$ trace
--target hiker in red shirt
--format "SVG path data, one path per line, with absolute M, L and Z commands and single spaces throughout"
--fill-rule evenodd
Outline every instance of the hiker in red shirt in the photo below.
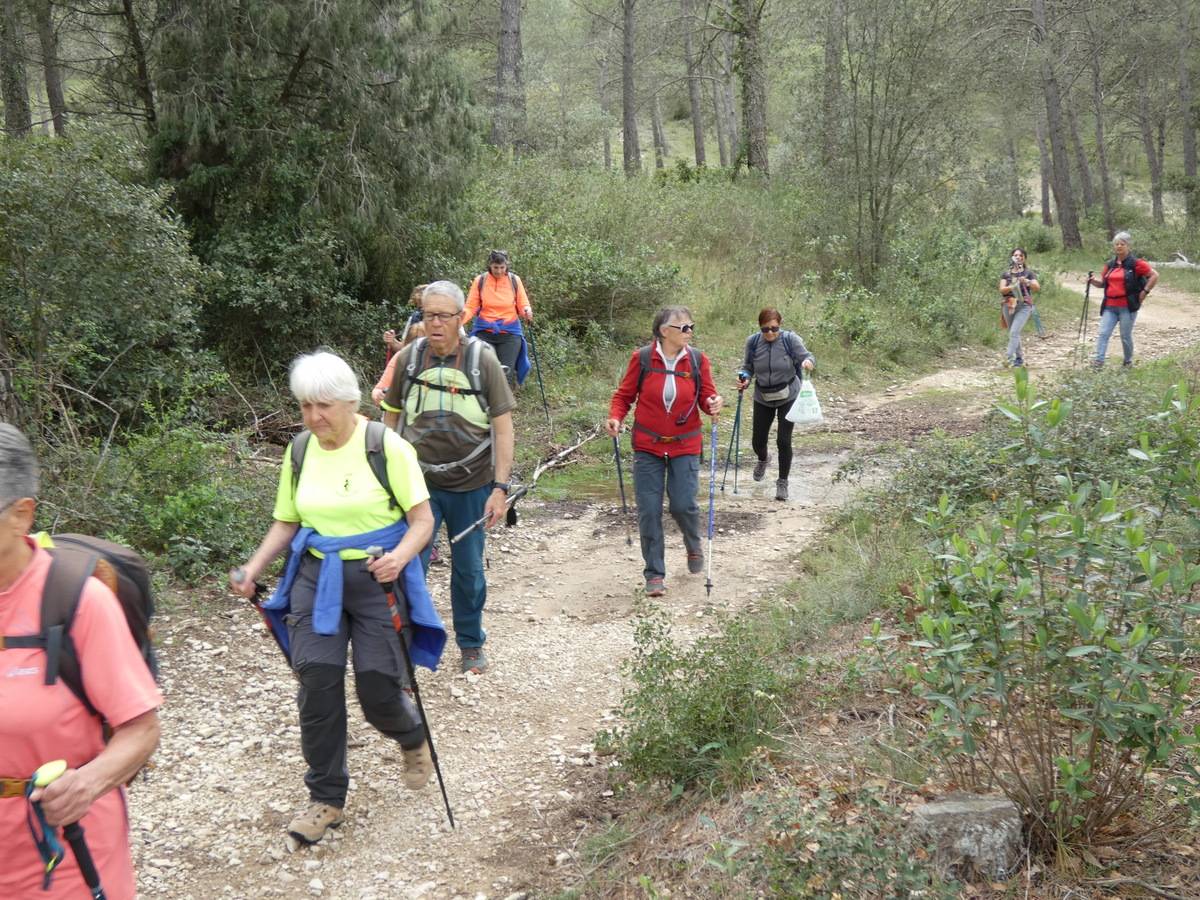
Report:
M 653 321 L 654 342 L 633 352 L 626 373 L 612 398 L 606 428 L 608 435 L 618 438 L 623 420 L 636 401 L 631 441 L 634 452 L 634 482 L 647 597 L 665 594 L 664 537 L 662 523 L 664 480 L 671 514 L 683 534 L 689 573 L 696 574 L 705 571 L 697 497 L 700 456 L 703 442 L 700 410 L 716 417 L 722 406 L 722 398 L 717 394 L 708 357 L 690 346 L 694 330 L 692 315 L 685 306 L 672 306 L 661 309 Z
M 163 699 L 130 631 L 118 599 L 100 580 L 91 576 L 84 585 L 70 630 L 86 696 L 113 731 L 106 743 L 100 719 L 90 712 L 62 678 L 45 685 L 46 648 L 8 647 L 0 652 L 0 844 L 4 849 L 4 865 L 0 867 L 0 898 L 74 898 L 92 896 L 72 848 L 43 885 L 46 863 L 36 839 L 32 802 L 39 802 L 47 824 L 63 843 L 63 826 L 78 822 L 108 900 L 132 900 L 136 893 L 123 785 L 141 769 L 159 742 L 160 727 L 157 711 Z M 51 555 L 27 535 L 33 526 L 38 478 L 37 464 L 28 440 L 13 426 L 0 423 L 0 633 L 9 637 L 38 633 L 43 588 L 51 567 Z M 62 758 L 68 769 L 57 779 L 26 797 L 23 785 L 40 766 Z
M 1097 368 L 1103 367 L 1109 340 L 1113 331 L 1119 324 L 1123 355 L 1123 366 L 1131 367 L 1134 353 L 1133 330 L 1139 309 L 1158 281 L 1159 274 L 1148 262 L 1133 255 L 1131 251 L 1131 235 L 1124 230 L 1113 236 L 1114 257 L 1106 262 L 1099 278 L 1089 277 L 1088 284 L 1103 289 L 1104 295 L 1101 307 L 1101 321 L 1093 365 Z
M 471 284 L 462 316 L 462 323 L 465 328 L 475 319 L 474 325 L 468 332 L 492 346 L 506 374 L 510 386 L 522 384 L 530 368 L 530 364 L 521 320 L 532 324 L 533 312 L 524 285 L 519 276 L 510 271 L 508 254 L 502 250 L 492 250 L 488 260 L 488 271 L 478 276 Z

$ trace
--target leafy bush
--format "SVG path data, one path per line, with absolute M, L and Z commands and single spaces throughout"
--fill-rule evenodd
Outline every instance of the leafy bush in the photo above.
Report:
M 130 438 L 125 445 L 104 447 L 97 441 L 81 451 L 72 447 L 43 450 L 43 500 L 45 525 L 57 531 L 80 531 L 111 537 L 157 560 L 178 578 L 192 580 L 224 570 L 232 560 L 242 559 L 252 551 L 268 523 L 278 468 L 246 465 L 247 449 L 239 440 L 191 426 L 173 427 L 158 421 Z
M 1007 259 L 1012 249 L 1019 247 L 1024 248 L 1028 255 L 1053 252 L 1057 246 L 1057 239 L 1053 229 L 1044 225 L 1039 220 L 1025 216 L 1019 219 L 1005 221 L 985 229 L 983 234 L 992 256 L 1001 259 Z
M 124 429 L 142 418 L 147 399 L 170 390 L 182 371 L 211 372 L 212 359 L 199 348 L 195 317 L 202 270 L 190 252 L 185 228 L 167 209 L 167 192 L 147 186 L 141 179 L 140 147 L 125 137 L 79 125 L 66 140 L 31 136 L 26 140 L 0 142 L 0 368 L 12 374 L 12 397 L 0 392 L 0 409 L 18 421 L 63 425 L 85 432 L 107 432 L 116 419 Z
M 1171 392 L 1156 419 L 1168 421 L 1170 434 L 1157 444 L 1145 433 L 1131 454 L 1150 464 L 1156 489 L 1154 503 L 1142 501 L 1115 483 L 1077 481 L 1068 474 L 1053 476 L 1057 494 L 1052 498 L 1037 477 L 1016 478 L 1024 487 L 1000 504 L 997 511 L 969 530 L 946 497 L 922 521 L 933 537 L 933 567 L 919 597 L 924 607 L 907 672 L 930 707 L 932 721 L 963 783 L 985 788 L 999 787 L 1026 811 L 1040 847 L 1062 854 L 1141 802 L 1149 774 L 1179 752 L 1194 760 L 1195 736 L 1182 725 L 1192 678 L 1188 664 L 1195 651 L 1200 567 L 1196 543 L 1177 544 L 1170 534 L 1172 509 L 1193 517 L 1199 504 L 1200 466 L 1195 456 L 1197 401 L 1180 389 Z M 1017 378 L 1017 404 L 1004 408 L 1019 426 L 1019 439 L 998 462 L 1017 471 L 1043 472 L 1058 450 L 1049 438 L 1071 415 L 1070 403 L 1038 400 L 1022 371 Z
M 938 878 L 923 849 L 914 845 L 905 830 L 904 813 L 874 790 L 863 789 L 849 797 L 824 789 L 817 798 L 806 799 L 787 795 L 770 800 L 772 818 L 771 835 L 763 848 L 756 868 L 774 896 L 805 898 L 869 897 L 906 898 L 957 897 L 956 885 Z
M 617 752 L 625 770 L 637 781 L 666 783 L 677 791 L 732 776 L 745 769 L 751 751 L 771 740 L 770 733 L 779 723 L 779 709 L 775 697 L 785 686 L 790 675 L 778 672 L 771 664 L 774 641 L 757 632 L 744 620 L 732 620 L 720 634 L 699 639 L 693 646 L 684 647 L 671 638 L 668 620 L 662 611 L 649 607 L 636 621 L 634 654 L 626 666 L 633 683 L 622 698 L 622 726 L 600 736 L 599 744 Z

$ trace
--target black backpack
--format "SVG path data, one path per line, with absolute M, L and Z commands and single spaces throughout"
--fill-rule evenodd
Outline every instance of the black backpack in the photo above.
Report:
M 88 579 L 94 575 L 107 585 L 116 596 L 143 661 L 156 680 L 158 672 L 150 624 L 154 609 L 149 569 L 141 557 L 128 548 L 99 538 L 75 534 L 52 535 L 53 548 L 47 548 L 53 559 L 42 594 L 40 617 L 40 633 L 32 635 L 4 635 L 1 647 L 6 648 L 36 648 L 44 650 L 47 657 L 44 682 L 48 686 L 61 679 L 92 715 L 104 719 L 89 699 L 83 684 L 81 666 L 70 634 L 82 591 Z
M 1148 280 L 1148 276 L 1141 276 L 1136 273 L 1135 268 L 1137 260 L 1131 252 L 1119 263 L 1116 257 L 1108 261 L 1101 276 L 1105 283 L 1105 295 L 1100 312 L 1103 312 L 1107 302 L 1107 275 L 1120 264 L 1124 269 L 1123 273 L 1127 304 L 1130 312 L 1136 312 L 1140 309 L 1141 303 L 1139 296 Z
M 794 367 L 797 367 L 797 359 L 794 349 L 788 336 L 791 332 L 781 331 L 780 337 L 786 352 Z M 761 333 L 753 334 L 749 351 L 752 359 L 758 348 L 762 339 Z

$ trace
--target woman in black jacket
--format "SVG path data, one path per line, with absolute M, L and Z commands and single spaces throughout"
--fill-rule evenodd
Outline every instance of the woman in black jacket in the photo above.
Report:
M 742 367 L 738 374 L 738 390 L 744 392 L 753 376 L 756 385 L 753 397 L 752 447 L 758 459 L 752 475 L 755 481 L 763 480 L 770 459 L 767 449 L 767 441 L 772 422 L 778 416 L 777 444 L 779 468 L 775 499 L 783 501 L 788 500 L 788 479 L 792 458 L 791 440 L 794 425 L 785 415 L 799 392 L 804 371 L 813 369 L 816 359 L 806 348 L 799 334 L 781 329 L 782 315 L 776 308 L 763 308 L 759 314 L 759 332 L 748 337 Z

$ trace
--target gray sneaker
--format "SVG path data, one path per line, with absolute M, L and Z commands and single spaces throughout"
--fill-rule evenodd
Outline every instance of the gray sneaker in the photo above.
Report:
M 779 479 L 777 481 L 775 498 L 779 501 L 788 501 L 788 479 Z
M 312 802 L 306 810 L 295 817 L 287 827 L 288 834 L 306 844 L 315 844 L 325 836 L 327 829 L 339 827 L 345 821 L 342 809 L 319 802 Z
M 765 475 L 766 470 L 770 462 L 770 454 L 766 458 L 757 460 L 752 475 L 754 481 L 762 481 Z
M 488 664 L 487 660 L 482 648 L 477 647 L 461 649 L 461 672 L 464 674 L 471 672 L 477 675 L 482 674 L 486 671 Z

